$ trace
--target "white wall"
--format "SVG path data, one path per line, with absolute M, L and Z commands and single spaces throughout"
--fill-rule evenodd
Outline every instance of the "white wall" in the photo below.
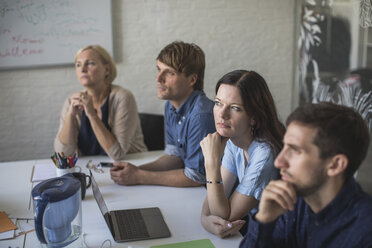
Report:
M 197 43 L 204 51 L 206 55 L 205 91 L 210 98 L 214 98 L 214 88 L 217 81 L 223 74 L 235 69 L 245 69 L 257 71 L 266 79 L 273 94 L 282 120 L 286 118 L 291 110 L 293 64 L 294 0 L 143 0 L 112 0 L 113 14 L 114 51 L 119 73 L 115 83 L 131 90 L 135 95 L 140 112 L 163 113 L 163 101 L 157 99 L 155 78 L 156 74 L 155 59 L 162 47 L 175 40 Z M 60 110 L 63 102 L 69 94 L 81 88 L 76 79 L 73 65 L 5 71 L 0 71 L 0 161 L 48 158 L 53 151 L 53 140 L 57 130 Z

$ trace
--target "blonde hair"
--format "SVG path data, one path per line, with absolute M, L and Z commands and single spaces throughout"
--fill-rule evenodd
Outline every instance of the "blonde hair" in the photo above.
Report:
M 110 69 L 108 76 L 105 79 L 105 83 L 110 84 L 113 82 L 117 75 L 117 71 L 115 63 L 113 59 L 107 51 L 102 47 L 98 45 L 89 45 L 87 46 L 82 48 L 78 50 L 75 56 L 75 62 L 77 57 L 77 56 L 84 51 L 89 50 L 89 49 L 94 51 L 98 54 L 101 61 L 104 65 L 109 65 Z

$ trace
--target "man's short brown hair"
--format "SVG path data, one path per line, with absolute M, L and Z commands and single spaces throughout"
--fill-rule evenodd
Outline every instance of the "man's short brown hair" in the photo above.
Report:
M 322 103 L 314 104 L 308 103 L 299 107 L 293 112 L 289 116 L 286 123 L 287 126 L 293 122 L 317 129 L 317 134 L 312 142 L 319 148 L 321 159 L 326 159 L 338 154 L 343 154 L 348 158 L 349 162 L 346 170 L 344 174 L 346 180 L 355 173 L 366 156 L 370 140 L 369 135 L 369 131 L 365 122 L 358 112 L 353 108 L 328 102 L 320 102 Z
M 205 65 L 205 57 L 204 53 L 200 47 L 193 43 L 187 43 L 180 41 L 176 41 L 169 44 L 161 50 L 159 54 L 156 59 L 165 64 L 175 69 L 178 73 L 184 73 L 187 77 L 193 74 L 197 74 L 197 80 L 194 86 L 194 90 L 203 90 L 203 84 Z

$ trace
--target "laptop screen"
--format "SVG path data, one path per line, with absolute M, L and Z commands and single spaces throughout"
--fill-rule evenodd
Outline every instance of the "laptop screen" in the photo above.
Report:
M 105 216 L 106 213 L 108 213 L 108 209 L 105 203 L 102 195 L 95 180 L 91 171 L 90 169 L 90 173 L 92 184 L 92 189 L 95 200 L 96 200 L 99 207 L 103 215 Z

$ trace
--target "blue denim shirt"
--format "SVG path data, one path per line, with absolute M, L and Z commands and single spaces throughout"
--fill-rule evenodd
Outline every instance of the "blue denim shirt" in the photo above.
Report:
M 289 211 L 272 223 L 261 224 L 255 220 L 254 215 L 250 217 L 248 225 L 248 231 L 239 247 L 284 247 L 288 248 L 297 247 L 305 248 L 308 247 L 315 248 L 320 247 L 335 248 L 346 247 L 361 248 L 372 247 L 372 197 L 363 191 L 353 177 L 347 181 L 342 189 L 331 203 L 317 214 L 314 214 L 310 208 L 302 198 L 298 198 L 294 211 Z
M 165 105 L 165 121 L 166 141 L 165 154 L 170 155 L 178 156 L 183 160 L 185 167 L 184 172 L 187 177 L 199 183 L 205 183 L 205 176 L 204 159 L 200 145 L 200 141 L 209 133 L 215 132 L 215 126 L 213 114 L 214 102 L 207 98 L 204 92 L 195 90 L 188 98 L 178 109 L 175 109 L 168 100 Z

